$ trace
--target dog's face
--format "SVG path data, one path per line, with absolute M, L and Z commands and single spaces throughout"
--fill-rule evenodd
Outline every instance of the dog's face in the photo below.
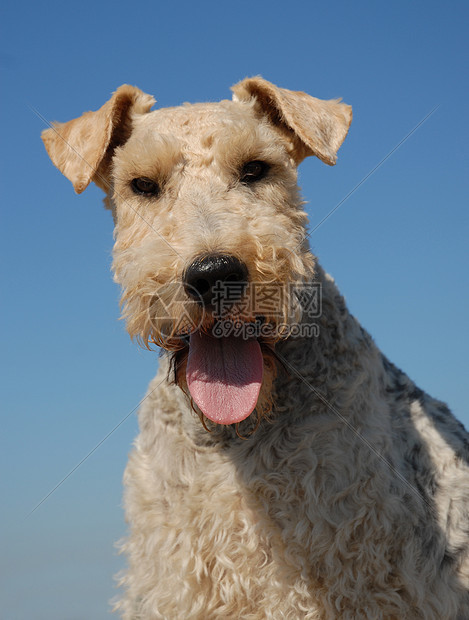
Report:
M 234 86 L 235 100 L 149 111 L 154 100 L 137 89 L 122 87 L 102 109 L 46 131 L 43 138 L 54 163 L 73 181 L 77 191 L 82 191 L 91 179 L 109 192 L 116 224 L 113 269 L 120 287 L 128 332 L 146 345 L 151 341 L 173 353 L 176 381 L 192 398 L 200 413 L 216 423 L 231 424 L 245 419 L 256 407 L 259 415 L 270 408 L 269 394 L 275 371 L 273 351 L 276 341 L 287 334 L 287 327 L 302 311 L 293 292 L 295 285 L 311 281 L 314 274 L 314 259 L 305 240 L 305 217 L 296 181 L 296 165 L 307 155 L 314 154 L 331 165 L 351 123 L 351 108 L 335 101 L 326 102 L 278 88 L 257 77 Z

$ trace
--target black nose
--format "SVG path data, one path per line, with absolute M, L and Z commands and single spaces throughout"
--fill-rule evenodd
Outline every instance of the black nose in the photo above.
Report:
M 247 283 L 248 271 L 246 265 L 236 257 L 230 255 L 214 254 L 196 259 L 186 270 L 183 277 L 184 286 L 187 294 L 202 305 L 210 306 L 214 303 L 216 298 L 229 298 L 231 302 L 236 301 L 236 294 L 239 299 Z

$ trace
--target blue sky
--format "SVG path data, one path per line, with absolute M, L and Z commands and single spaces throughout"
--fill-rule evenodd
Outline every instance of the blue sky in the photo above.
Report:
M 157 367 L 157 354 L 142 351 L 130 341 L 119 318 L 118 291 L 111 278 L 112 221 L 101 205 L 102 192 L 93 186 L 79 197 L 50 162 L 39 138 L 45 119 L 64 121 L 101 106 L 121 83 L 131 83 L 154 95 L 161 106 L 231 97 L 229 86 L 246 76 L 260 74 L 276 84 L 323 98 L 341 97 L 354 108 L 354 121 L 335 168 L 309 158 L 300 167 L 300 181 L 313 228 L 352 190 L 437 106 L 432 115 L 311 235 L 312 247 L 326 269 L 333 274 L 351 309 L 386 354 L 426 391 L 447 402 L 468 426 L 468 170 L 468 5 L 464 2 L 266 2 L 157 2 L 9 3 L 3 8 L 0 62 L 2 71 L 1 210 L 2 372 L 1 481 L 1 598 L 3 620 L 101 620 L 108 617 L 108 599 L 114 595 L 112 576 L 123 565 L 112 544 L 126 532 L 121 507 L 121 477 L 137 428 L 134 411 Z M 26 516 L 124 417 L 129 416 L 33 514 Z

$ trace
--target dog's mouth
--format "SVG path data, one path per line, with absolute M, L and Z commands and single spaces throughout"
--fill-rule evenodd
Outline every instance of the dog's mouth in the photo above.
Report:
M 207 419 L 219 424 L 228 425 L 237 423 L 248 417 L 256 407 L 262 383 L 264 362 L 260 344 L 258 339 L 232 335 L 217 337 L 199 330 L 190 335 L 188 359 L 186 369 L 186 381 L 192 399 Z
M 296 317 L 298 304 L 291 292 L 292 286 L 278 283 L 248 283 L 240 281 L 207 282 L 207 292 L 201 287 L 205 280 L 196 281 L 190 291 L 179 282 L 178 295 L 172 290 L 160 289 L 148 306 L 148 325 L 151 329 L 148 340 L 172 354 L 170 368 L 174 381 L 184 392 L 204 425 L 204 419 L 219 425 L 237 425 L 256 411 L 258 421 L 269 415 L 273 405 L 272 386 L 279 360 L 275 351 L 276 343 L 290 337 L 290 325 Z

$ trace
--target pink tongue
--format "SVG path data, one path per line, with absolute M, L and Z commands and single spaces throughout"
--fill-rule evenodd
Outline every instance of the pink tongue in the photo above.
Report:
M 226 425 L 235 423 L 247 418 L 256 406 L 262 381 L 263 369 L 263 359 L 259 343 L 255 340 L 248 340 L 233 336 L 217 338 L 196 332 L 191 335 L 186 377 L 189 390 L 194 401 L 207 418 L 217 423 Z

